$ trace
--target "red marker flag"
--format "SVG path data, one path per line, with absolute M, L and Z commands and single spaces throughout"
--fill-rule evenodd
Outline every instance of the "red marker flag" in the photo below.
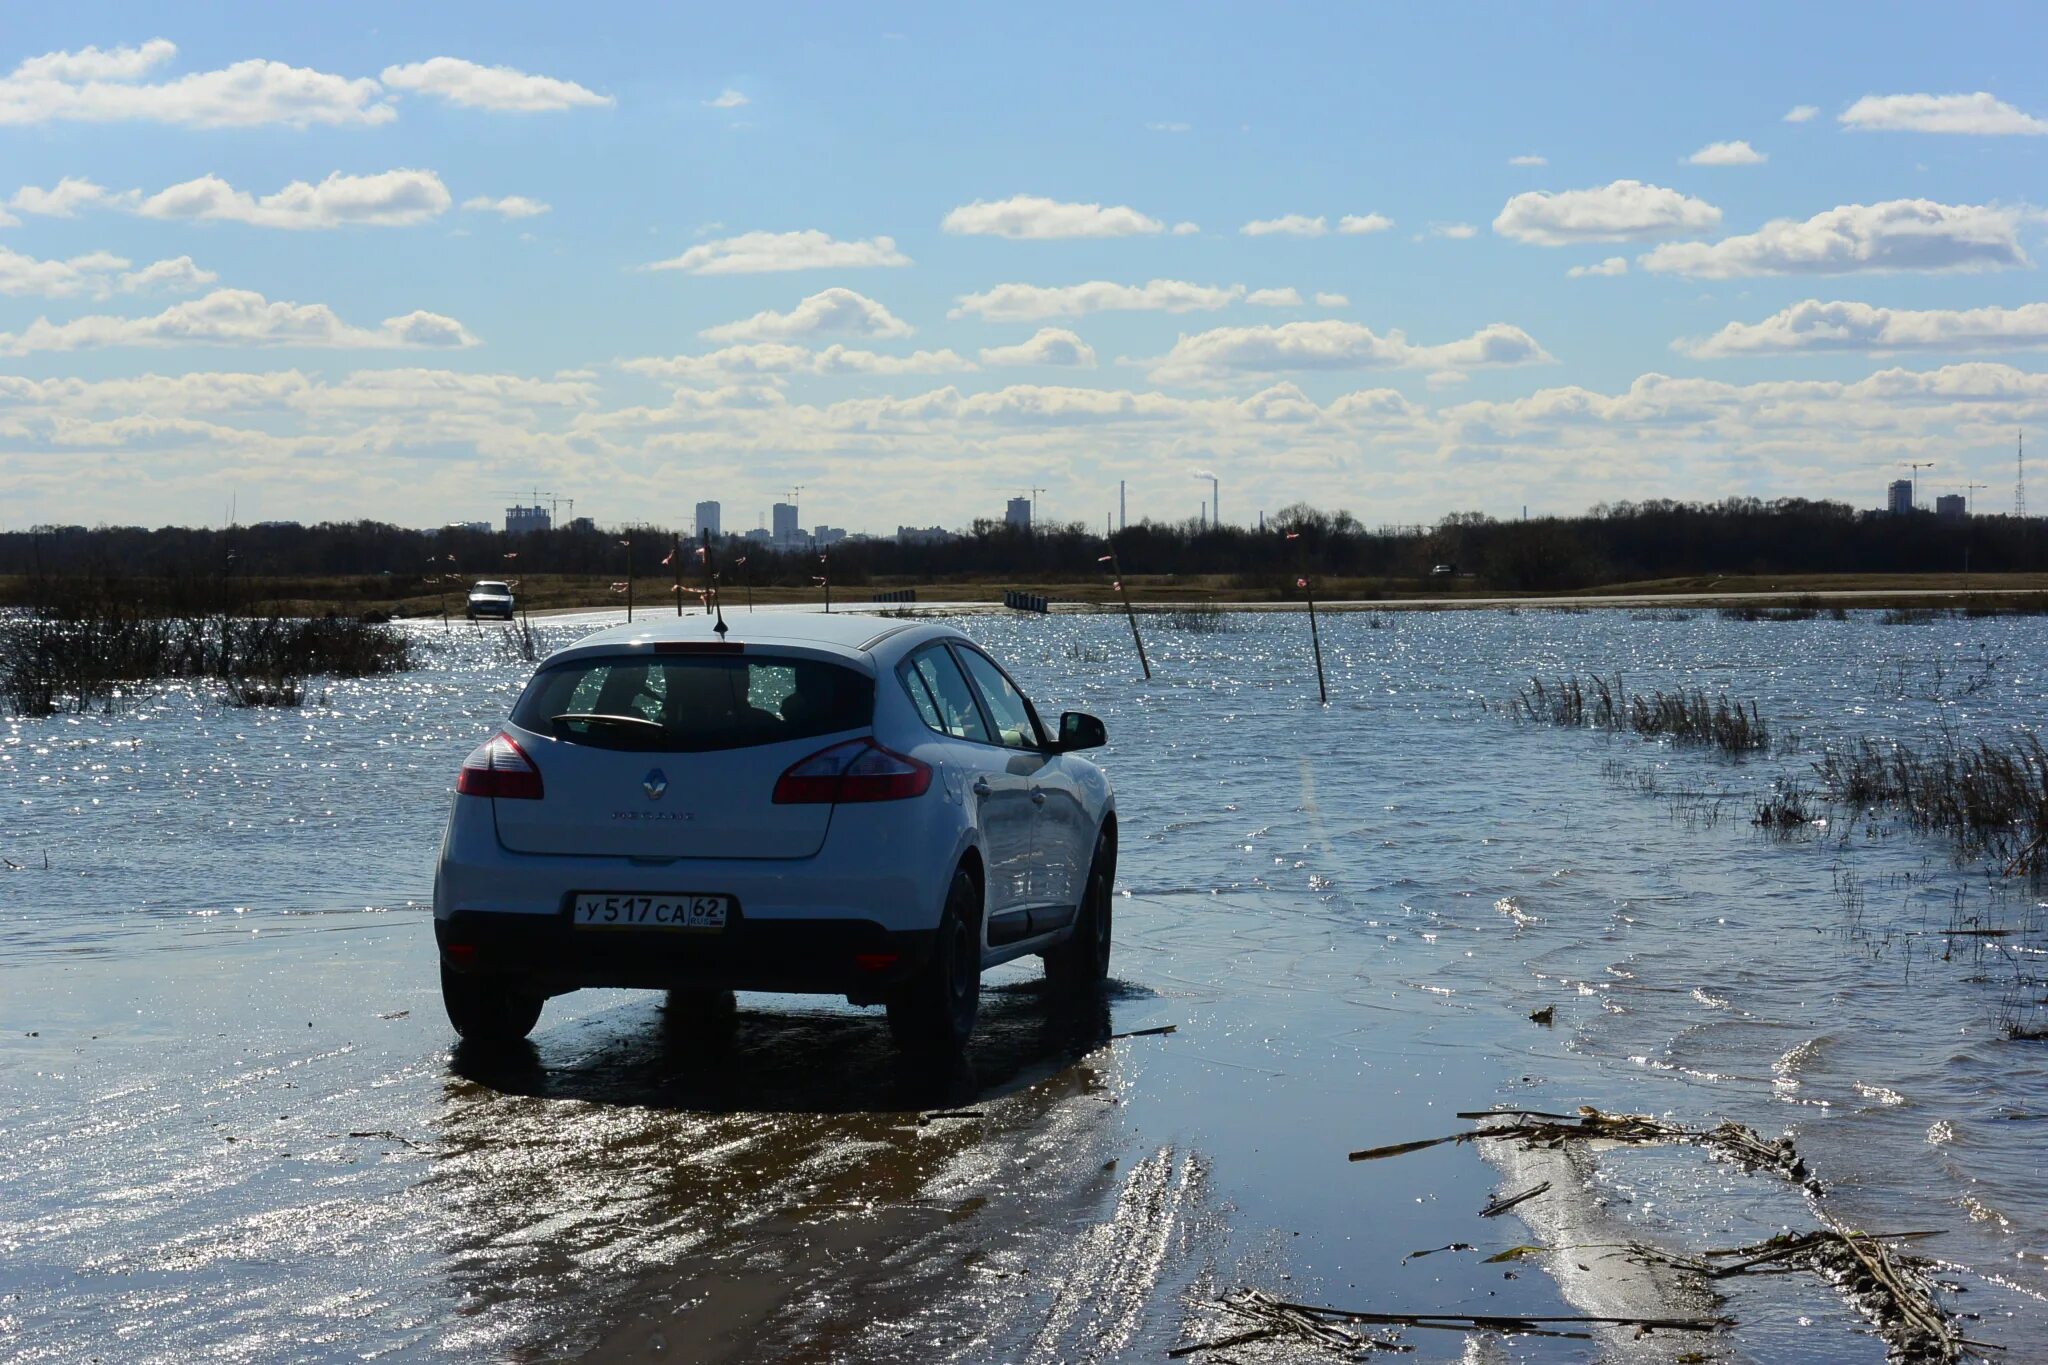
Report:
M 672 563 L 675 551 L 672 548 L 671 552 L 660 561 L 660 566 L 667 566 Z
M 518 552 L 509 552 L 502 556 L 505 559 L 510 560 L 518 558 Z
M 1103 555 L 1105 556 L 1100 556 L 1096 562 L 1101 563 L 1107 563 L 1112 562 L 1113 557 L 1109 555 Z
M 747 560 L 747 556 L 740 556 L 733 562 L 736 567 L 746 564 Z
M 1296 586 L 1301 589 L 1308 589 L 1308 581 L 1304 578 L 1298 578 Z
M 827 578 L 814 576 L 811 581 L 815 583 L 822 584 L 827 582 Z
M 611 590 L 615 593 L 623 595 L 628 591 L 628 584 L 622 581 L 611 583 Z
M 1285 534 L 1285 540 L 1294 540 L 1299 538 L 1299 532 L 1290 532 Z

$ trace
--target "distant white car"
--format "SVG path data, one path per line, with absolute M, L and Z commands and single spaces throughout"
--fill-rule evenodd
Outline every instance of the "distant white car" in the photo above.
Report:
M 1099 719 L 1069 711 L 1049 733 L 1028 699 L 989 655 L 952 628 L 855 615 L 753 615 L 723 638 L 701 614 L 607 629 L 547 658 L 527 685 L 502 730 L 468 756 L 460 771 L 435 883 L 435 921 L 447 1013 L 464 1039 L 503 1044 L 528 1034 L 547 996 L 583 987 L 668 988 L 672 1015 L 709 1021 L 730 1018 L 733 989 L 843 994 L 855 1004 L 884 1004 L 897 1039 L 907 1047 L 958 1050 L 972 1034 L 985 967 L 1039 953 L 1057 986 L 1088 991 L 1107 976 L 1118 834 L 1110 781 L 1078 752 L 1107 742 Z
M 510 620 L 514 614 L 515 602 L 511 588 L 506 582 L 487 580 L 476 582 L 469 591 L 467 599 L 467 618 L 473 620 L 481 616 L 497 616 Z

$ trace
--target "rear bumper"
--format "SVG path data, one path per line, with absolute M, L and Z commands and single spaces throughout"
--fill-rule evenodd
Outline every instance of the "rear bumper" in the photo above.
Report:
M 576 928 L 565 913 L 553 915 L 460 911 L 434 922 L 442 960 L 453 971 L 517 976 L 552 993 L 587 987 L 671 988 L 690 987 L 843 994 L 857 1003 L 875 1003 L 924 964 L 932 952 L 935 930 L 888 930 L 874 921 L 850 919 L 747 919 L 742 908 L 719 933 Z

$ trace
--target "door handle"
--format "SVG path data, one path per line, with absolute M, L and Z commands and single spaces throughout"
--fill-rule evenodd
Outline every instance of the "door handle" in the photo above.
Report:
M 973 784 L 971 789 L 976 796 L 986 797 L 991 793 L 991 787 L 986 778 L 977 778 Z
M 1042 789 L 1034 789 L 1030 798 L 1034 805 L 1042 806 L 1046 801 L 1046 796 Z

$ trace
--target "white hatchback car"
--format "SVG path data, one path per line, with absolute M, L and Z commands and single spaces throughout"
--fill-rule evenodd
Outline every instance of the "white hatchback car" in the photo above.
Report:
M 466 614 L 471 621 L 489 615 L 511 620 L 515 611 L 515 601 L 510 585 L 504 581 L 486 580 L 476 582 L 468 592 Z
M 733 989 L 843 994 L 855 1004 L 884 1004 L 897 1039 L 908 1047 L 959 1049 L 974 1028 L 983 968 L 1038 953 L 1058 987 L 1091 990 L 1106 978 L 1118 836 L 1111 785 L 1102 771 L 1075 753 L 1107 742 L 1099 719 L 1070 711 L 1049 734 L 1030 702 L 990 655 L 948 626 L 847 615 L 762 613 L 722 634 L 701 614 L 605 629 L 543 661 L 499 731 L 462 764 L 435 881 L 435 920 L 447 1012 L 464 1039 L 507 1043 L 531 1031 L 546 996 L 590 986 L 668 988 L 672 1013 L 729 1018 Z

